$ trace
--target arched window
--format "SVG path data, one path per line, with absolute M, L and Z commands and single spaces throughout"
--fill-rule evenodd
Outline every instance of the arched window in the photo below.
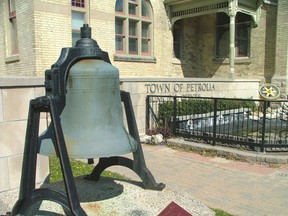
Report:
M 150 4 L 147 0 L 117 0 L 115 6 L 115 41 L 116 53 L 120 54 L 135 55 L 151 55 L 152 29 L 152 12 Z

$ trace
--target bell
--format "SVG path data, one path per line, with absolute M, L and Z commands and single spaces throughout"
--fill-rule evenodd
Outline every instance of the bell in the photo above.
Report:
M 137 142 L 126 130 L 123 124 L 123 119 L 120 94 L 119 81 L 119 73 L 118 69 L 110 64 L 98 59 L 85 59 L 76 63 L 70 68 L 67 81 L 66 105 L 60 116 L 63 133 L 69 157 L 74 158 L 97 158 L 114 156 L 136 151 L 137 147 Z M 52 127 L 49 127 L 40 137 L 40 154 L 50 156 L 55 154 L 52 135 Z

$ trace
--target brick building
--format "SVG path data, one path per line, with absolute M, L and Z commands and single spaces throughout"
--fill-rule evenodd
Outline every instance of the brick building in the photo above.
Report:
M 58 57 L 62 47 L 69 47 L 77 40 L 79 28 L 83 23 L 89 23 L 93 30 L 93 36 L 102 48 L 108 52 L 112 63 L 120 69 L 122 77 L 144 77 L 211 78 L 258 79 L 268 82 L 276 75 L 283 76 L 282 72 L 287 70 L 286 62 L 287 42 L 287 2 L 279 0 L 277 7 L 277 1 L 249 1 L 234 0 L 190 1 L 172 0 L 158 1 L 154 0 L 141 2 L 120 0 L 116 1 L 103 1 L 97 5 L 97 1 L 79 0 L 71 1 L 63 0 L 59 1 L 47 0 L 33 1 L 35 0 L 17 1 L 1 1 L 1 21 L 0 26 L 2 30 L 0 36 L 1 51 L 0 76 L 17 76 L 42 77 L 46 68 L 50 67 Z M 231 52 L 235 52 L 233 59 L 234 63 L 231 63 L 229 56 Z M 230 34 L 229 28 L 235 28 L 234 34 Z M 235 38 L 230 44 L 230 37 Z M 274 57 L 279 53 L 278 58 Z
M 19 185 L 19 180 L 29 99 L 45 94 L 43 87 L 44 73 L 58 59 L 62 47 L 71 47 L 79 37 L 79 28 L 86 22 L 92 27 L 92 36 L 103 50 L 108 51 L 111 63 L 120 69 L 121 88 L 131 92 L 135 112 L 140 133 L 145 131 L 145 98 L 147 94 L 181 94 L 199 96 L 241 97 L 258 98 L 258 88 L 260 83 L 275 83 L 281 88 L 282 97 L 286 97 L 288 68 L 288 0 L 192 0 L 188 1 L 180 0 L 53 0 L 1 0 L 0 6 L 0 64 L 0 167 L 7 175 L 0 179 L 0 192 L 15 188 Z M 48 172 L 39 172 L 40 183 Z M 43 157 L 42 165 L 47 167 L 47 158 Z M 43 115 L 42 127 L 44 130 L 46 119 Z

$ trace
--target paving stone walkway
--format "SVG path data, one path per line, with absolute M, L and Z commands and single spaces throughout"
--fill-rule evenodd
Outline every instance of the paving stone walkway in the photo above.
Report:
M 283 164 L 271 167 L 267 165 L 263 165 L 244 162 L 239 162 L 217 157 L 205 157 L 197 154 L 174 150 L 163 145 L 154 146 L 148 145 L 143 145 L 143 149 L 147 166 L 153 174 L 157 182 L 162 182 L 171 187 L 179 187 L 188 193 L 194 198 L 202 202 L 208 207 L 221 209 L 233 215 L 246 216 L 288 216 L 288 165 Z M 115 171 L 129 177 L 134 180 L 141 180 L 133 172 L 126 168 L 117 166 L 109 168 L 109 170 Z

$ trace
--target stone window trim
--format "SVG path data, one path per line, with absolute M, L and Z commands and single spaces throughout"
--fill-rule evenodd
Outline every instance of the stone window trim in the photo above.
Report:
M 175 65 L 182 65 L 185 63 L 182 63 L 181 59 L 174 57 L 172 59 L 172 64 Z
M 16 0 L 7 0 L 7 12 L 8 16 L 7 23 L 7 28 L 6 32 L 7 36 L 7 52 L 5 62 L 11 62 L 15 61 L 15 57 L 18 58 L 20 58 L 15 56 L 17 56 L 19 52 L 18 47 L 18 38 L 17 29 L 16 4 Z M 12 61 L 9 59 L 13 59 Z
M 252 62 L 252 58 L 250 57 L 236 57 L 235 60 L 235 64 L 251 64 Z M 223 64 L 228 64 L 230 63 L 229 58 L 213 58 L 213 63 L 220 64 L 218 63 Z
M 278 5 L 278 1 L 276 0 L 264 0 L 263 2 L 267 4 L 269 4 L 277 6 Z
M 116 55 L 124 55 L 123 59 L 127 59 L 125 55 L 149 57 L 153 57 L 153 14 L 151 6 L 149 0 L 117 0 L 115 4 L 115 49 Z M 134 57 L 130 58 L 134 60 Z
M 19 54 L 15 54 L 13 55 L 7 56 L 5 59 L 5 63 L 11 63 L 15 62 L 20 61 L 20 59 Z
M 157 61 L 158 60 L 154 57 L 142 56 L 133 55 L 135 56 L 129 55 L 120 55 L 116 54 L 113 56 L 113 60 L 115 61 L 132 62 L 137 62 L 152 63 L 156 63 Z
M 8 0 L 9 14 L 9 19 L 17 18 L 16 17 L 16 13 L 15 4 L 14 6 L 15 2 L 16 1 L 10 0 Z

